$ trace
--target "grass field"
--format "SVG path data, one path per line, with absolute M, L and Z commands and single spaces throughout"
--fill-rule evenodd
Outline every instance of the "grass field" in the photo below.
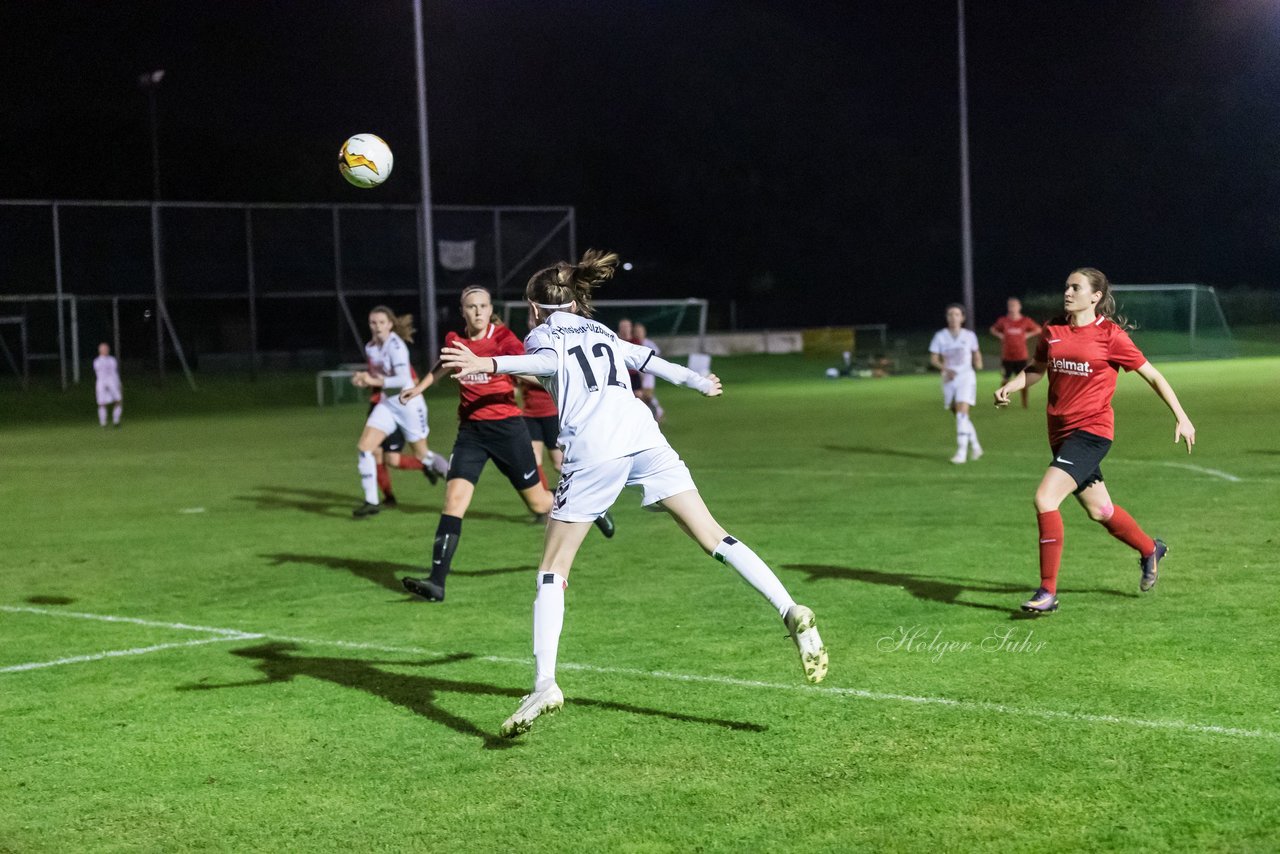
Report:
M 980 408 L 974 418 L 988 456 L 964 467 L 949 466 L 953 429 L 932 376 L 828 382 L 814 363 L 780 357 L 718 362 L 728 393 L 715 402 L 667 386 L 668 432 L 722 523 L 770 562 L 797 599 L 816 609 L 832 661 L 827 682 L 807 687 L 776 613 L 628 491 L 616 506 L 617 538 L 589 537 L 571 580 L 560 657 L 566 708 L 514 743 L 496 734 L 531 682 L 530 615 L 541 534 L 491 467 L 470 510 L 444 605 L 409 601 L 397 581 L 426 562 L 442 493 L 411 473 L 395 473 L 402 509 L 354 523 L 348 512 L 360 500 L 353 447 L 365 412 L 358 404 L 317 410 L 308 376 L 249 383 L 205 380 L 200 394 L 127 380 L 126 427 L 98 429 L 89 385 L 70 393 L 0 387 L 0 500 L 4 516 L 0 579 L 0 851 L 426 851 L 1277 850 L 1280 846 L 1280 663 L 1275 651 L 1277 523 L 1280 519 L 1280 358 L 1163 365 L 1200 433 L 1193 456 L 1173 445 L 1170 415 L 1136 376 L 1120 381 L 1117 443 L 1104 467 L 1115 500 L 1172 547 L 1155 592 L 1139 597 L 1135 555 L 1069 506 L 1059 614 L 1023 621 L 1015 607 L 1037 584 L 1033 491 L 1047 461 L 1040 387 L 1029 411 Z M 443 391 L 430 398 L 433 448 L 449 449 L 454 401 Z

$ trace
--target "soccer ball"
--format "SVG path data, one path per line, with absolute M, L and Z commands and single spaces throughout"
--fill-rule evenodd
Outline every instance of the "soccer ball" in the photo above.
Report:
M 354 186 L 362 188 L 371 188 L 381 184 L 390 176 L 393 165 L 393 155 L 385 141 L 373 134 L 356 134 L 345 141 L 339 153 L 339 169 L 345 179 Z

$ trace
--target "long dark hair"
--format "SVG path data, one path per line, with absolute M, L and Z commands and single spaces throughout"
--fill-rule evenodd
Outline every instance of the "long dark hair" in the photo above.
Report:
M 589 318 L 593 314 L 592 297 L 594 289 L 614 276 L 619 259 L 617 253 L 588 249 L 576 265 L 564 261 L 538 271 L 527 282 L 525 297 L 537 305 L 563 305 L 576 301 L 578 314 Z
M 414 318 L 412 314 L 397 315 L 388 307 L 384 305 L 378 305 L 371 309 L 369 314 L 381 313 L 387 316 L 392 322 L 392 331 L 407 343 L 412 343 L 416 330 L 413 324 Z

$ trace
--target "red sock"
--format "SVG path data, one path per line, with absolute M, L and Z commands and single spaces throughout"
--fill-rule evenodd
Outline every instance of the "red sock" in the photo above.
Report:
M 1041 587 L 1056 595 L 1056 585 L 1063 547 L 1064 528 L 1059 510 L 1038 513 L 1037 518 L 1039 533 L 1039 546 Z
M 385 496 L 392 494 L 392 486 L 388 470 L 384 464 L 378 464 L 376 471 L 378 487 Z
M 1139 552 L 1140 556 L 1147 556 L 1155 552 L 1155 541 L 1145 533 L 1134 519 L 1125 510 L 1118 506 L 1114 506 L 1110 518 L 1102 522 L 1103 526 L 1115 537 Z
M 537 467 L 540 482 L 544 489 L 549 489 L 549 485 L 544 472 L 541 463 Z
M 423 466 L 422 462 L 413 456 L 406 454 L 400 454 L 397 468 L 404 470 L 422 470 Z

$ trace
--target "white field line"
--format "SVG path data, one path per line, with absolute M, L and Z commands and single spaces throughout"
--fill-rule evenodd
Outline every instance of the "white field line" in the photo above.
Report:
M 1185 463 L 1165 462 L 1161 462 L 1160 465 L 1168 467 L 1182 469 L 1204 474 L 1231 482 L 1235 483 L 1242 482 L 1242 478 L 1220 470 Z
M 1280 742 L 1280 732 L 1203 724 L 1167 719 L 1146 719 L 1122 716 L 1030 708 L 980 701 L 868 691 L 864 689 L 775 683 L 729 677 L 601 666 L 561 662 L 561 669 L 605 675 L 630 676 L 645 679 L 806 693 L 819 696 L 855 698 L 881 702 L 894 702 L 945 707 L 964 711 L 1086 723 L 1118 725 L 1175 732 L 1258 739 Z M 222 628 L 218 629 L 102 615 L 0 606 L 0 611 L 14 611 L 110 622 L 127 622 L 158 627 L 215 632 L 222 636 L 180 644 L 167 644 L 138 651 L 121 651 L 34 665 L 43 666 L 146 652 L 165 648 L 235 640 L 267 640 L 409 655 L 445 656 L 449 653 L 421 648 L 336 640 L 306 638 Z M 532 660 L 524 658 L 476 655 L 472 660 L 496 664 L 528 666 Z M 0 672 L 30 667 L 20 664 L 14 668 L 3 668 Z
M 135 618 L 85 613 L 20 606 L 0 606 L 0 611 L 15 613 L 28 613 L 47 616 L 84 619 L 105 622 L 125 623 L 150 627 L 240 636 L 246 634 L 237 630 L 184 624 L 152 621 Z
M 0 667 L 0 673 L 17 672 L 106 659 L 142 655 L 162 650 L 216 643 L 222 643 L 259 637 L 251 634 L 221 634 L 216 637 L 199 639 L 190 641 L 160 644 L 151 646 L 119 650 L 110 650 L 97 653 L 67 657 L 47 661 L 26 663 Z

